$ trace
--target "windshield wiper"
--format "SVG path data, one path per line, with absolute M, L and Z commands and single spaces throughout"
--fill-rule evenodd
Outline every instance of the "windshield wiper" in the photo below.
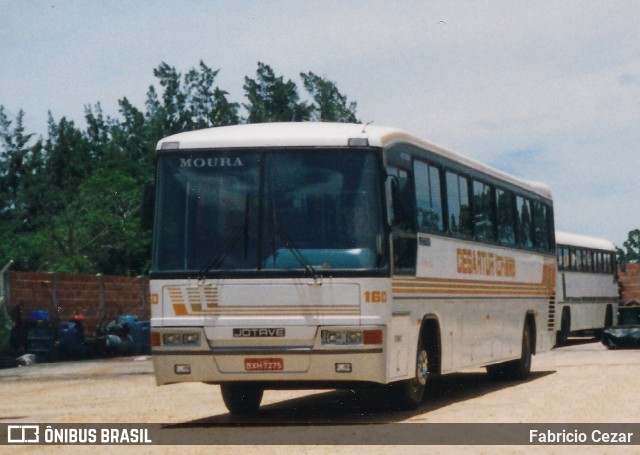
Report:
M 278 227 L 277 232 L 284 242 L 284 246 L 287 247 L 294 257 L 302 266 L 308 273 L 312 275 L 315 282 L 319 276 L 317 271 L 311 264 L 304 256 L 288 234 L 282 227 Z
M 245 205 L 244 222 L 237 224 L 233 227 L 234 236 L 224 249 L 221 250 L 198 272 L 198 280 L 204 280 L 207 272 L 222 265 L 230 253 L 242 237 L 244 240 L 244 254 L 245 260 L 248 255 L 249 225 L 249 217 L 250 195 L 246 195 Z
M 315 284 L 318 284 L 318 281 L 321 276 L 311 264 L 304 256 L 294 242 L 291 237 L 283 227 L 278 225 L 276 213 L 277 213 L 275 199 L 273 193 L 271 193 L 270 201 L 269 214 L 271 226 L 270 227 L 270 240 L 274 265 L 276 258 L 276 235 L 279 235 L 282 240 L 285 247 L 291 252 L 294 257 L 302 266 L 306 272 L 312 276 Z M 322 284 L 321 280 L 319 284 Z
M 212 269 L 220 267 L 224 262 L 228 256 L 231 251 L 236 245 L 242 237 L 245 231 L 241 229 L 242 225 L 236 225 L 233 230 L 237 233 L 236 234 L 231 241 L 227 244 L 226 248 L 219 251 L 218 254 L 213 257 L 210 262 L 205 265 L 198 273 L 198 280 L 205 280 L 205 274 Z

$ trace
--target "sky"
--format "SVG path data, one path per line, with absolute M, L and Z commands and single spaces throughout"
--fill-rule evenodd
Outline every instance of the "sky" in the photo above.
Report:
M 608 239 L 621 247 L 630 231 L 640 226 L 640 0 L 545 0 L 511 1 L 442 0 L 294 1 L 138 0 L 134 1 L 0 0 L 0 103 L 11 120 L 23 109 L 27 131 L 46 137 L 48 111 L 56 121 L 64 117 L 83 127 L 85 106 L 100 103 L 106 114 L 118 118 L 118 100 L 126 98 L 142 110 L 149 85 L 159 86 L 152 72 L 163 61 L 182 73 L 203 63 L 220 71 L 215 83 L 235 102 L 244 103 L 244 76 L 255 78 L 258 61 L 270 65 L 277 74 L 295 82 L 302 96 L 304 92 L 299 73 L 311 71 L 334 82 L 340 91 L 356 103 L 359 120 L 402 129 L 421 138 L 469 156 L 517 176 L 546 183 L 554 194 L 556 229 Z

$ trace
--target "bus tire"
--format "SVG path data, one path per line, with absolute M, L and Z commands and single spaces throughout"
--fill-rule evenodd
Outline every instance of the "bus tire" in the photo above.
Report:
M 600 341 L 603 339 L 604 330 L 608 329 L 608 328 L 612 327 L 613 323 L 613 309 L 611 305 L 607 305 L 605 313 L 605 318 L 603 328 L 594 331 L 595 338 Z
M 510 371 L 510 377 L 515 380 L 523 380 L 529 377 L 531 369 L 533 347 L 532 343 L 533 337 L 531 325 L 527 322 L 525 322 L 522 338 L 521 357 L 518 359 L 509 363 Z
M 570 333 L 571 321 L 571 314 L 569 308 L 565 307 L 562 312 L 561 321 L 561 327 L 557 334 L 557 345 L 561 346 L 566 344 Z
M 529 376 L 531 367 L 531 361 L 533 349 L 532 340 L 532 332 L 531 324 L 525 322 L 522 338 L 521 350 L 521 354 L 520 358 L 515 360 L 486 366 L 487 373 L 492 379 L 501 380 L 521 380 L 525 379 Z
M 613 307 L 609 304 L 606 308 L 604 327 L 605 329 L 609 328 L 613 326 Z
M 429 355 L 422 339 L 422 334 L 421 332 L 418 342 L 415 369 L 415 374 L 413 378 L 408 380 L 400 381 L 391 385 L 391 389 L 394 396 L 394 400 L 398 408 L 405 410 L 414 410 L 418 408 L 424 399 L 429 369 Z
M 223 400 L 227 408 L 232 415 L 248 415 L 257 412 L 263 396 L 264 389 L 258 385 L 247 383 L 223 383 L 220 387 Z

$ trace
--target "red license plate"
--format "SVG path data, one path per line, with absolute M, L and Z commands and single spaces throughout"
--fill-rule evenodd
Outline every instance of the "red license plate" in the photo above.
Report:
M 282 358 L 244 358 L 245 371 L 282 371 L 284 367 L 283 360 Z

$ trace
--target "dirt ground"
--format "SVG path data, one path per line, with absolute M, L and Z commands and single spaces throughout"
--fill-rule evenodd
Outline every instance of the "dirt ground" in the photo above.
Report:
M 223 404 L 218 387 L 195 383 L 156 387 L 150 358 L 144 357 L 46 364 L 0 370 L 0 423 L 148 423 L 181 424 L 192 427 L 216 424 L 224 426 L 255 424 L 284 425 L 317 427 L 319 432 L 327 425 L 402 423 L 640 423 L 640 403 L 637 398 L 640 381 L 640 350 L 608 350 L 593 340 L 573 340 L 572 345 L 535 356 L 530 380 L 519 382 L 492 382 L 483 370 L 474 370 L 445 377 L 431 389 L 427 400 L 417 412 L 395 411 L 380 394 L 346 391 L 266 391 L 260 412 L 250 420 L 230 417 Z M 328 440 L 326 445 L 297 445 L 291 453 L 325 453 L 338 454 L 360 452 L 377 453 L 484 453 L 566 453 L 576 449 L 583 453 L 637 453 L 639 447 L 573 446 L 365 446 L 358 450 L 352 446 L 339 444 L 349 441 Z M 233 453 L 258 454 L 282 453 L 283 446 L 232 446 L 168 446 L 118 447 L 121 453 Z M 0 446 L 0 453 L 69 453 L 112 453 L 115 448 L 107 446 L 30 446 L 16 447 Z

